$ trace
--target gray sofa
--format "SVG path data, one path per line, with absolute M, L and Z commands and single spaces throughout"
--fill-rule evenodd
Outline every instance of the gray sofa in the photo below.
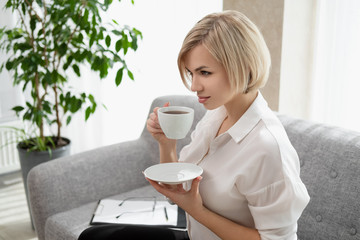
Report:
M 149 166 L 158 163 L 158 146 L 144 127 L 141 137 L 134 141 L 125 142 L 54 160 L 36 167 L 30 171 L 28 178 L 29 197 L 34 224 L 39 240 L 75 240 L 82 231 L 87 228 L 98 200 L 107 197 L 118 199 L 130 196 L 159 196 L 149 185 L 145 180 L 141 172 Z M 351 240 L 360 239 L 360 133 L 339 128 L 297 119 L 282 115 L 278 115 L 300 157 L 301 169 L 301 176 L 308 189 L 311 199 L 309 204 L 303 213 L 299 221 L 298 235 L 300 240 Z M 193 127 L 206 111 L 197 102 L 196 97 L 186 96 L 166 96 L 155 99 L 151 106 L 150 111 L 156 106 L 161 106 L 168 101 L 173 105 L 182 105 L 191 107 L 195 109 L 195 119 Z M 178 142 L 178 151 L 189 141 L 189 137 Z

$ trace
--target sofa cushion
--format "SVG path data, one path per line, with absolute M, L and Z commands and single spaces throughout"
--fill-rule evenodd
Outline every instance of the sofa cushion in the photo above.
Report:
M 46 221 L 45 232 L 45 239 L 54 240 L 76 240 L 83 230 L 90 227 L 89 223 L 91 219 L 97 205 L 97 202 L 92 202 L 77 208 L 72 209 L 68 211 L 56 214 L 52 216 Z M 155 191 L 151 185 L 117 195 L 111 196 L 108 198 L 115 199 L 123 199 L 129 197 L 154 196 L 157 196 L 159 200 L 163 200 L 164 198 L 162 195 Z
M 311 199 L 299 220 L 298 225 L 298 235 L 301 240 L 315 239 L 340 240 L 345 240 L 360 239 L 360 141 L 360 133 L 337 127 L 292 118 L 285 116 L 279 116 L 286 130 L 290 140 L 297 151 L 300 159 L 301 171 L 301 177 L 308 190 Z

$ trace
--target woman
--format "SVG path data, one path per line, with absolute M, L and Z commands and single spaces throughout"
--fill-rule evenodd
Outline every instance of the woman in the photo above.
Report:
M 309 200 L 307 191 L 299 176 L 299 159 L 287 136 L 283 127 L 277 118 L 267 105 L 259 90 L 267 82 L 270 66 L 270 55 L 262 35 L 254 24 L 241 13 L 234 11 L 225 11 L 206 16 L 191 29 L 184 41 L 178 57 L 178 65 L 181 77 L 185 85 L 192 91 L 197 93 L 199 103 L 208 110 L 191 135 L 192 142 L 183 148 L 178 157 L 176 153 L 176 140 L 167 139 L 159 126 L 156 107 L 147 122 L 147 129 L 158 142 L 160 151 L 160 163 L 181 161 L 197 164 L 203 168 L 203 174 L 192 182 L 191 188 L 188 192 L 180 185 L 175 188 L 147 179 L 154 188 L 187 212 L 188 233 L 191 240 L 232 239 L 287 239 L 292 240 L 296 239 L 297 221 Z M 84 239 L 125 239 L 126 231 L 112 226 L 96 230 L 87 230 L 87 236 L 98 234 L 98 238 L 79 238 Z M 144 239 L 176 239 L 163 230 L 151 229 Z M 135 232 L 139 234 L 138 230 L 130 229 L 127 233 Z
M 299 176 L 299 162 L 297 154 L 290 142 L 281 123 L 267 105 L 259 90 L 267 82 L 270 66 L 270 55 L 262 35 L 254 24 L 241 13 L 234 11 L 227 11 L 206 16 L 193 27 L 186 37 L 178 57 L 178 67 L 183 81 L 192 91 L 197 93 L 199 101 L 208 111 L 191 135 L 192 140 L 190 144 L 182 149 L 178 158 L 176 154 L 176 142 L 166 138 L 158 124 L 156 108 L 147 121 L 147 129 L 159 143 L 161 163 L 178 161 L 199 164 L 204 170 L 203 176 L 194 179 L 190 191 L 186 191 L 182 188 L 174 189 L 147 179 L 153 187 L 187 212 L 189 237 L 193 240 L 204 239 L 208 240 L 213 239 L 296 239 L 297 221 L 309 200 L 307 191 Z

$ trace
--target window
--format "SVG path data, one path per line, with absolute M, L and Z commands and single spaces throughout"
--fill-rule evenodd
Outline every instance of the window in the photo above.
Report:
M 311 107 L 311 119 L 320 122 L 360 131 L 360 76 L 359 72 L 360 66 L 360 1 L 356 0 L 319 0 L 318 5 L 314 60 L 314 72 L 312 84 Z

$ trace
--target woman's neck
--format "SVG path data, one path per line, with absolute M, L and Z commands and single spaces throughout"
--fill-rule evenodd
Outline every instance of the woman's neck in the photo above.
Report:
M 229 102 L 224 105 L 226 110 L 227 114 L 220 127 L 216 135 L 216 137 L 227 131 L 229 129 L 236 123 L 247 110 L 251 105 L 253 103 L 257 96 L 258 92 L 257 91 L 255 92 L 250 92 L 246 94 L 240 94 L 234 95 L 233 99 Z
M 230 101 L 224 105 L 226 109 L 227 115 L 226 121 L 226 125 L 230 125 L 230 127 L 236 123 L 248 109 L 254 101 L 258 95 L 258 91 L 254 91 L 246 94 L 240 93 L 239 93 L 235 95 L 234 96 L 231 101 Z

